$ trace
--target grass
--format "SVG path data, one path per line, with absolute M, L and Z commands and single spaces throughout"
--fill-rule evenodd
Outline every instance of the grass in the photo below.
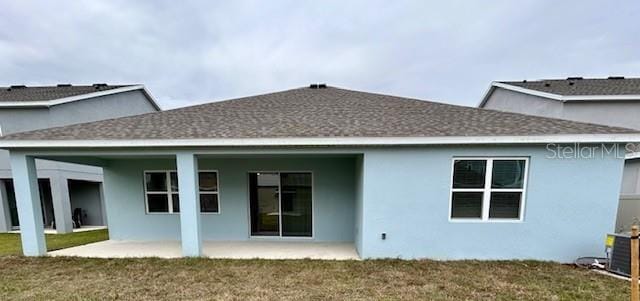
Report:
M 375 260 L 359 261 L 168 259 L 147 258 L 139 259 L 97 259 L 53 257 L 28 258 L 20 256 L 20 237 L 16 234 L 0 234 L 0 300 L 156 300 L 213 299 L 228 300 L 345 300 L 396 299 L 413 300 L 417 299 L 440 300 L 627 300 L 629 292 L 628 282 L 570 266 L 553 263 L 529 261 L 428 261 Z M 54 250 L 108 239 L 107 230 L 58 235 L 46 235 L 48 250 Z
M 440 300 L 627 300 L 629 295 L 628 282 L 570 266 L 544 262 L 512 261 L 455 261 L 451 262 L 383 260 L 362 261 L 264 260 L 161 259 L 150 258 L 134 259 L 33 258 L 9 256 L 0 258 L 0 300 L 183 300 L 187 299 L 278 300 L 345 300 L 396 299 L 413 300 L 417 299 Z
M 94 231 L 90 231 L 64 234 L 45 234 L 47 249 L 51 251 L 76 246 L 109 239 L 108 238 L 108 230 L 98 230 Z M 22 254 L 20 235 L 12 233 L 0 233 L 0 256 L 14 255 L 18 255 Z

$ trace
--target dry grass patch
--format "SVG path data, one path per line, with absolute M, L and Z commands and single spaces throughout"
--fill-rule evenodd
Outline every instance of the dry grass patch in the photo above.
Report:
M 541 262 L 489 262 L 469 261 L 447 262 L 386 260 L 364 261 L 260 260 L 162 259 L 93 259 L 71 258 L 29 258 L 12 256 L 0 258 L 0 300 L 150 300 L 203 299 L 268 300 L 328 300 L 400 299 L 459 300 L 622 300 L 628 297 L 628 282 L 564 265 Z

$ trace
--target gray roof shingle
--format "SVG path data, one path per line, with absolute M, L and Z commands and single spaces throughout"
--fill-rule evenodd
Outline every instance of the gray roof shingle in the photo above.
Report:
M 637 133 L 629 129 L 619 128 L 468 107 L 328 87 L 324 89 L 302 88 L 267 94 L 209 103 L 159 112 L 48 129 L 13 134 L 1 138 L 12 140 L 110 140 L 133 139 L 193 139 L 238 138 L 329 137 L 435 137 L 458 136 L 519 136 L 538 135 Z
M 103 91 L 124 87 L 130 85 L 106 85 L 100 84 L 98 85 L 86 85 L 72 86 L 68 85 L 52 86 L 18 86 L 0 87 L 0 102 L 15 102 L 45 101 L 86 94 Z
M 583 79 L 554 79 L 531 81 L 501 81 L 503 83 L 528 89 L 555 94 L 565 96 L 582 96 L 605 95 L 640 95 L 640 78 L 620 78 L 616 79 L 602 78 L 585 78 Z

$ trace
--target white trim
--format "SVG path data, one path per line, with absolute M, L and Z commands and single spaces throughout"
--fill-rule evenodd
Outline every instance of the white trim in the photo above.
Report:
M 200 172 L 211 173 L 215 173 L 216 175 L 216 184 L 217 190 L 215 191 L 200 191 L 200 189 L 198 186 L 198 197 L 202 194 L 213 194 L 217 195 L 218 205 L 217 211 L 215 212 L 200 212 L 201 214 L 208 215 L 217 215 L 221 214 L 221 206 L 220 185 L 220 175 L 218 171 L 219 170 L 213 170 L 207 169 L 205 170 L 198 170 L 198 174 L 199 176 Z
M 449 202 L 448 221 L 456 223 L 520 223 L 524 221 L 527 185 L 529 168 L 529 157 L 469 157 L 461 156 L 459 157 L 453 157 L 451 161 L 451 171 L 449 195 Z M 523 176 L 523 183 L 522 188 L 491 188 L 493 174 L 492 170 L 494 161 L 500 161 L 502 160 L 524 160 L 525 164 Z M 480 160 L 485 161 L 485 182 L 483 188 L 453 188 L 453 182 L 455 166 L 455 162 L 461 160 Z M 519 214 L 517 219 L 505 218 L 489 218 L 491 192 L 521 192 Z M 481 218 L 456 218 L 452 217 L 452 204 L 454 192 L 483 192 Z
M 485 93 L 478 107 L 483 108 L 496 87 L 512 91 L 526 94 L 550 99 L 557 100 L 562 102 L 581 101 L 615 100 L 640 100 L 640 95 L 573 95 L 567 96 L 535 90 L 521 87 L 500 82 L 492 82 L 489 89 Z
M 37 101 L 6 101 L 0 102 L 0 107 L 22 108 L 23 107 L 49 107 L 66 103 L 92 98 L 127 92 L 137 90 L 142 90 L 142 91 L 154 107 L 159 111 L 162 111 L 155 99 L 143 85 L 134 85 L 94 92 L 73 96 L 49 100 Z
M 625 159 L 635 159 L 640 158 L 640 152 L 633 152 L 625 154 Z
M 492 82 L 489 86 L 489 87 L 485 92 L 480 102 L 477 107 L 480 108 L 484 108 L 485 105 L 492 93 L 494 92 L 495 88 L 494 84 L 497 82 Z
M 72 148 L 120 148 L 143 147 L 191 147 L 224 146 L 347 146 L 370 145 L 440 145 L 463 144 L 501 144 L 564 143 L 617 143 L 640 142 L 640 134 L 624 134 L 580 134 L 558 135 L 508 136 L 458 136 L 436 137 L 314 137 L 310 138 L 296 137 L 274 138 L 223 138 L 201 139 L 148 139 L 124 140 L 0 140 L 0 148 L 55 148 L 59 147 Z
M 501 88 L 512 91 L 541 97 L 546 98 L 562 101 L 564 96 L 557 94 L 539 91 L 508 84 L 499 82 L 494 82 L 493 81 L 492 86 Z
M 586 95 L 584 96 L 579 95 L 575 96 L 563 96 L 562 99 L 564 102 L 579 101 L 588 101 L 609 100 L 618 100 L 622 101 L 627 100 L 640 100 L 640 95 Z
M 144 170 L 142 179 L 143 179 L 144 196 L 145 206 L 145 214 L 152 215 L 178 214 L 178 212 L 173 212 L 173 207 L 172 196 L 173 192 L 171 190 L 170 173 L 176 170 Z M 148 191 L 146 185 L 146 175 L 149 173 L 165 173 L 165 184 L 167 187 L 167 191 Z M 167 206 L 168 210 L 167 212 L 149 212 L 148 195 L 150 194 L 166 195 L 168 204 Z
M 158 111 L 162 111 L 162 109 L 155 98 L 150 92 L 144 85 L 139 85 L 142 86 L 142 91 L 148 99 L 154 108 Z
M 247 195 L 248 221 L 248 231 L 249 239 L 264 240 L 315 240 L 316 222 L 315 197 L 315 183 L 314 172 L 309 170 L 251 170 L 247 172 Z M 283 173 L 307 173 L 311 175 L 311 228 L 312 226 L 311 236 L 282 236 L 282 198 L 281 179 L 280 175 Z M 256 173 L 277 174 L 278 176 L 279 214 L 279 234 L 275 236 L 261 235 L 252 235 L 252 231 L 250 187 L 250 183 L 249 178 L 251 174 L 258 174 Z
M 635 194 L 635 193 L 633 194 L 621 194 L 619 198 L 621 200 L 640 200 L 640 194 Z
M 144 192 L 145 210 L 145 214 L 150 215 L 178 215 L 179 212 L 173 212 L 173 194 L 178 194 L 180 191 L 171 191 L 171 173 L 176 173 L 177 175 L 177 170 L 143 170 L 143 184 Z M 164 173 L 166 178 L 167 191 L 147 191 L 146 182 L 146 173 Z M 168 212 L 149 212 L 148 199 L 149 194 L 167 195 L 168 199 Z M 200 172 L 216 173 L 217 188 L 216 192 L 208 191 L 203 194 L 216 194 L 218 197 L 218 208 L 217 212 L 200 212 L 200 214 L 205 215 L 217 215 L 221 214 L 221 208 L 220 185 L 219 172 L 216 170 L 198 170 L 198 176 Z M 200 202 L 199 197 L 201 193 L 198 186 L 198 203 Z
M 484 187 L 482 204 L 481 215 L 482 220 L 485 221 L 489 220 L 490 205 L 491 197 L 491 193 L 492 193 L 491 189 L 493 177 L 493 159 L 486 159 L 485 162 L 485 180 Z

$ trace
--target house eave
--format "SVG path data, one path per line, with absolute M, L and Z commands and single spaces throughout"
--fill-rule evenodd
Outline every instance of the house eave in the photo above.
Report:
M 301 137 L 287 138 L 226 138 L 204 139 L 146 139 L 124 140 L 0 140 L 0 148 L 10 149 L 31 148 L 136 148 L 159 147 L 249 147 L 274 146 L 285 147 L 308 146 L 389 146 L 432 145 L 462 145 L 485 144 L 525 144 L 572 143 L 617 143 L 640 142 L 640 134 L 583 134 L 579 135 L 549 135 L 527 136 L 461 136 L 439 137 L 317 137 L 305 138 Z
M 496 88 L 501 88 L 507 90 L 554 100 L 562 102 L 596 101 L 617 101 L 640 100 L 640 95 L 575 95 L 567 96 L 534 90 L 499 82 L 492 82 L 489 89 L 485 93 L 478 107 L 483 108 Z

